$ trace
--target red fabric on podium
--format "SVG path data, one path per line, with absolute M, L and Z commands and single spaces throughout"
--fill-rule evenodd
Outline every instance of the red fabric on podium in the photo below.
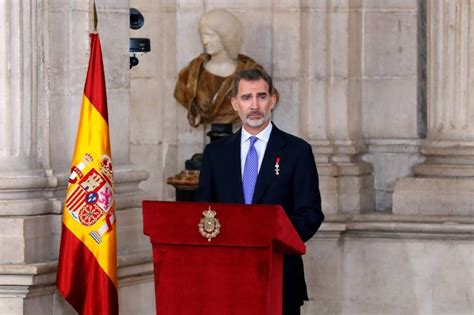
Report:
M 305 247 L 281 206 L 216 204 L 202 203 L 143 201 L 144 232 L 150 237 L 153 247 L 153 258 L 155 273 L 155 293 L 157 314 L 161 315 L 198 314 L 215 315 L 219 314 L 274 315 L 282 314 L 282 274 L 283 254 L 304 254 Z M 198 224 L 210 204 L 221 225 L 220 234 L 210 242 L 199 233 Z

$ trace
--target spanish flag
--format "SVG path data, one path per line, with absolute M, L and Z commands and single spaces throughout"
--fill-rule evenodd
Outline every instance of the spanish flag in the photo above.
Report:
M 75 148 L 72 160 L 72 165 L 63 213 L 63 223 L 56 284 L 59 291 L 79 314 L 118 314 L 118 303 L 116 261 L 116 229 L 113 174 L 112 169 L 105 82 L 99 34 L 93 32 L 90 36 L 91 44 L 91 51 Z

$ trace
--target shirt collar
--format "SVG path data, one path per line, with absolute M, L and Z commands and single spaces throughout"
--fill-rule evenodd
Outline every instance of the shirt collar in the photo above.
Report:
M 272 123 L 270 122 L 261 132 L 256 135 L 255 136 L 261 141 L 268 143 L 272 129 Z M 241 130 L 241 144 L 247 141 L 252 135 L 245 130 L 246 129 L 242 127 Z

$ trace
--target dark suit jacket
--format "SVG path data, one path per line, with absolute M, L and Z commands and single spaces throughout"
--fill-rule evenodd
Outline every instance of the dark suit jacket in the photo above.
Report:
M 321 208 L 321 202 L 318 184 L 318 175 L 311 147 L 308 143 L 301 139 L 281 131 L 274 124 L 271 133 L 258 176 L 253 199 L 253 204 L 277 204 L 283 206 L 287 214 L 303 241 L 307 241 L 316 233 L 324 218 Z M 216 141 L 206 146 L 203 156 L 197 200 L 201 201 L 231 203 L 244 203 L 242 184 L 240 155 L 241 139 L 241 129 L 230 137 Z M 284 291 L 284 303 L 295 305 L 300 305 L 308 298 L 304 276 L 303 264 L 301 256 L 285 256 L 284 263 L 283 285 Z M 280 174 L 276 176 L 275 169 L 276 158 L 280 158 Z

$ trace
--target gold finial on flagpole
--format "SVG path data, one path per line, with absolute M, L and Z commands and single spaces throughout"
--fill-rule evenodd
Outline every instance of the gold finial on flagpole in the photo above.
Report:
M 95 0 L 94 0 L 93 5 L 93 18 L 94 28 L 94 32 L 97 32 L 97 28 L 98 20 L 96 7 Z

